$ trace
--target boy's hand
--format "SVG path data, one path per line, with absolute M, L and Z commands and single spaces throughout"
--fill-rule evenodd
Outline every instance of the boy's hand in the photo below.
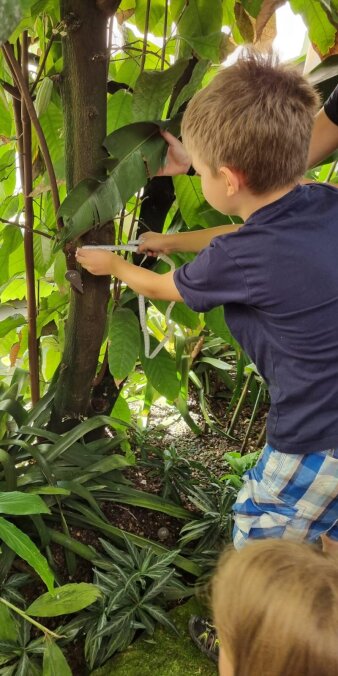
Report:
M 168 144 L 167 156 L 165 165 L 157 172 L 156 176 L 173 176 L 187 173 L 191 165 L 191 160 L 184 149 L 183 145 L 177 138 L 167 131 L 161 131 L 162 136 Z
M 169 254 L 174 251 L 170 245 L 170 236 L 150 231 L 142 234 L 139 240 L 138 252 L 141 253 L 156 257 L 160 254 Z
M 81 266 L 93 275 L 113 275 L 113 263 L 115 254 L 109 251 L 99 249 L 89 249 L 77 248 L 76 253 L 76 259 Z

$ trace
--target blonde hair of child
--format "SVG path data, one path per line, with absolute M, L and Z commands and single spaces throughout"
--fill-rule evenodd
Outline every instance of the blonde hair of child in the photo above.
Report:
M 272 53 L 262 55 L 253 49 L 247 49 L 234 65 L 223 68 L 207 86 L 195 94 L 189 103 L 182 119 L 182 136 L 184 145 L 189 153 L 194 152 L 215 174 L 222 165 L 242 172 L 248 188 L 255 194 L 262 194 L 292 184 L 302 177 L 306 169 L 311 133 L 315 115 L 319 106 L 319 97 L 313 88 L 297 70 L 279 63 Z
M 249 543 L 243 550 L 224 554 L 219 563 L 217 572 L 213 580 L 212 597 L 215 624 L 220 638 L 220 643 L 233 666 L 234 676 L 338 676 L 338 559 L 310 545 L 280 540 L 262 540 Z

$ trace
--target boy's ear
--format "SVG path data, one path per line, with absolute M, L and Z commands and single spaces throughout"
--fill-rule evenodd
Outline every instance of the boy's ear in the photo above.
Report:
M 219 169 L 220 173 L 224 178 L 226 183 L 227 189 L 227 196 L 229 197 L 233 196 L 238 193 L 243 181 L 241 173 L 235 170 L 225 166 L 224 166 Z

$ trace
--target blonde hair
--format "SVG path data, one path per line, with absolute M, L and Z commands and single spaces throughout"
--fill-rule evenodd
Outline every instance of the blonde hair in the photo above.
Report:
M 338 676 L 338 560 L 316 548 L 307 544 L 277 540 L 262 540 L 249 543 L 243 550 L 222 556 L 213 583 L 212 594 L 214 617 L 221 644 L 233 665 L 235 676 Z
M 258 194 L 288 185 L 298 180 L 306 170 L 310 138 L 315 114 L 319 106 L 319 98 L 312 86 L 295 70 L 280 64 L 271 53 L 263 55 L 250 48 L 235 64 L 220 71 L 209 85 L 194 95 L 185 111 L 182 122 L 182 132 L 183 142 L 189 153 L 194 152 L 206 163 L 214 174 L 224 165 L 243 173 L 248 189 Z

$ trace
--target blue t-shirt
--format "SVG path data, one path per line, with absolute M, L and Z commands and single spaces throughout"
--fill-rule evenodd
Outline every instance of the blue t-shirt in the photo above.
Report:
M 275 202 L 254 212 L 238 232 L 217 237 L 190 263 L 185 264 L 174 273 L 175 284 L 187 305 L 197 311 L 206 311 L 216 306 L 224 305 L 225 318 L 233 334 L 255 364 L 268 385 L 271 403 L 267 426 L 267 442 L 280 452 L 297 453 L 317 452 L 338 446 L 338 189 L 327 185 L 312 184 L 299 186 Z

